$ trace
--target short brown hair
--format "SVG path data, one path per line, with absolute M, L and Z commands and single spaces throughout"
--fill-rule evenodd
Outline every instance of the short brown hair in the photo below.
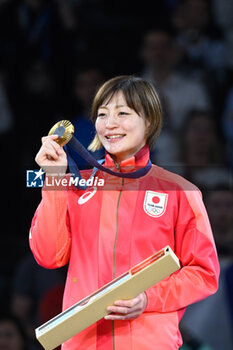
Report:
M 101 86 L 97 92 L 93 102 L 91 117 L 93 122 L 95 123 L 99 107 L 106 101 L 110 101 L 113 96 L 119 92 L 122 92 L 128 106 L 134 110 L 138 114 L 145 117 L 149 121 L 149 125 L 146 136 L 148 146 L 152 149 L 161 129 L 162 123 L 162 112 L 161 103 L 157 93 L 153 85 L 143 78 L 129 75 L 124 75 L 115 77 L 107 81 Z M 92 142 L 89 146 L 88 149 L 92 151 L 96 151 L 102 147 L 102 145 L 97 134 L 96 134 Z

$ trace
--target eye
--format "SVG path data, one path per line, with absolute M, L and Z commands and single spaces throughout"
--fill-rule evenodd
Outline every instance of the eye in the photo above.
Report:
M 99 112 L 101 113 L 98 113 L 97 117 L 105 117 L 106 115 L 107 114 L 103 112 Z
M 118 115 L 128 115 L 130 114 L 124 111 L 122 111 L 118 113 L 120 114 Z

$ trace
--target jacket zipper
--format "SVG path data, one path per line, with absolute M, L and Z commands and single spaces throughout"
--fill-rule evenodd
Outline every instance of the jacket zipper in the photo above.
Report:
M 120 201 L 123 188 L 124 184 L 124 178 L 122 178 L 122 187 L 121 187 L 119 195 L 117 204 L 116 217 L 116 231 L 114 244 L 113 251 L 113 279 L 115 279 L 115 252 L 117 240 L 119 227 L 118 224 L 118 213 Z M 113 346 L 113 350 L 115 350 L 115 336 L 114 321 L 112 321 L 112 330 Z

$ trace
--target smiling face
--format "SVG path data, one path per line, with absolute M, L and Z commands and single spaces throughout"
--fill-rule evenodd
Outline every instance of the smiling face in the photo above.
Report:
M 115 160 L 119 162 L 132 156 L 138 152 L 146 143 L 146 133 L 148 121 L 146 121 L 145 117 L 138 114 L 131 108 L 127 104 L 123 95 L 122 92 L 118 92 L 109 100 L 103 103 L 98 109 L 97 119 L 95 124 L 97 133 L 100 140 L 107 152 L 114 156 Z

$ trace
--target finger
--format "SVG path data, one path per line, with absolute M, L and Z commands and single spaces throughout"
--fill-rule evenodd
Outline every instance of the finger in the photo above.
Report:
M 133 306 L 134 307 L 130 307 L 124 306 L 126 307 L 120 306 L 115 306 L 115 305 L 107 307 L 107 311 L 110 313 L 117 314 L 126 315 L 135 312 L 142 312 L 142 307 L 141 303 L 138 303 Z
M 57 160 L 59 158 L 59 154 L 56 148 L 55 146 L 54 148 L 54 145 L 48 142 L 46 142 L 43 147 L 43 151 L 46 157 L 49 159 Z
M 50 137 L 43 137 L 42 140 L 42 145 L 44 146 L 49 144 L 53 146 L 59 154 L 62 149 L 62 147 L 54 140 L 49 136 Z M 58 136 L 56 135 L 50 135 L 53 136 Z
M 139 312 L 133 312 L 125 315 L 117 314 L 110 314 L 105 316 L 104 318 L 107 320 L 113 320 L 111 321 L 118 320 L 125 320 L 134 319 L 140 316 L 141 313 Z
M 52 135 L 45 136 L 41 138 L 42 144 L 46 141 L 49 140 L 56 140 L 58 137 L 59 136 L 54 134 Z
M 127 307 L 109 306 L 111 307 L 107 307 L 107 311 L 110 313 L 119 314 L 125 315 L 129 313 L 130 313 L 130 309 Z
M 139 297 L 135 297 L 135 298 L 127 300 L 119 300 L 115 301 L 114 305 L 117 306 L 125 307 L 130 308 L 134 307 L 135 306 L 140 302 L 140 298 Z
M 54 161 L 58 160 L 59 156 L 56 151 L 53 147 L 53 146 L 47 143 L 45 143 L 41 148 L 35 158 L 36 161 L 41 167 L 48 159 L 49 161 L 54 160 Z
M 56 152 L 59 156 L 61 156 L 65 155 L 65 151 L 64 151 L 63 147 L 62 147 L 56 142 L 55 141 L 58 137 L 58 135 L 51 135 L 43 137 L 42 138 L 42 151 L 44 146 L 49 143 L 55 148 Z M 53 157 L 52 156 L 48 156 L 48 159 L 53 159 Z
M 57 155 L 62 155 L 64 152 L 63 148 L 56 142 L 50 138 L 46 137 L 43 141 L 43 144 L 42 148 L 47 149 L 54 149 L 56 151 Z M 55 134 L 54 136 L 56 136 Z

